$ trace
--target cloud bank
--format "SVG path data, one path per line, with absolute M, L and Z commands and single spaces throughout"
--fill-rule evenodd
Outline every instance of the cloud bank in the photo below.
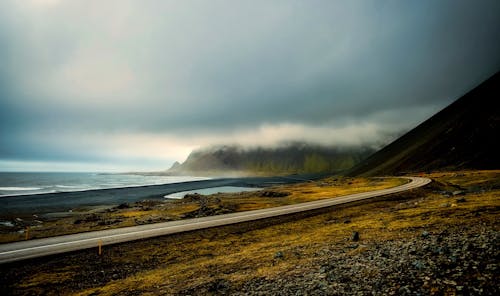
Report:
M 207 145 L 235 142 L 244 145 L 274 145 L 282 141 L 301 140 L 334 145 L 378 145 L 425 119 L 500 69 L 500 3 L 496 1 L 165 1 L 7 1 L 0 3 L 0 161 L 32 161 L 90 163 L 108 162 L 143 169 L 167 168 L 173 160 L 183 160 L 192 149 Z

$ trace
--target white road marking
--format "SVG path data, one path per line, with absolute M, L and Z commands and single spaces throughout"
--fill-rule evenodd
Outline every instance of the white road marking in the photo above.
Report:
M 172 222 L 158 223 L 159 227 L 154 228 L 137 230 L 140 226 L 84 233 L 6 244 L 0 245 L 0 249 L 6 249 L 24 244 L 43 243 L 43 241 L 58 239 L 61 240 L 70 239 L 76 236 L 81 236 L 96 235 L 95 237 L 73 240 L 65 242 L 50 243 L 43 245 L 27 247 L 0 252 L 0 263 L 10 262 L 25 259 L 83 249 L 93 247 L 89 243 L 97 244 L 100 239 L 106 245 L 140 239 L 201 229 L 238 223 L 290 214 L 333 206 L 399 192 L 420 187 L 427 184 L 432 181 L 426 178 L 410 177 L 411 182 L 397 187 L 368 192 L 359 193 L 350 195 L 315 201 L 305 203 L 251 211 L 178 221 L 172 221 L 178 225 L 167 225 Z M 103 232 L 118 231 L 122 231 L 130 229 L 129 232 L 100 236 Z M 154 223 L 149 226 L 154 227 Z

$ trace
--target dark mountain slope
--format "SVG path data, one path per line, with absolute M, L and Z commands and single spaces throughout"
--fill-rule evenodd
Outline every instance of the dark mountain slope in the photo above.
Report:
M 478 169 L 500 169 L 499 126 L 500 73 L 498 73 L 435 115 L 354 167 L 349 175 L 384 175 L 435 170 Z

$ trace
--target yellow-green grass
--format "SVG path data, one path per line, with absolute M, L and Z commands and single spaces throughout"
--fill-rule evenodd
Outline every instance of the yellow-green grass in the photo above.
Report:
M 354 193 L 363 192 L 398 186 L 408 181 L 407 180 L 396 178 L 381 179 L 329 177 L 322 180 L 291 185 L 277 186 L 265 189 L 269 191 L 286 192 L 291 195 L 283 197 L 262 197 L 260 192 L 225 193 L 213 194 L 207 198 L 208 206 L 222 208 L 235 212 L 253 210 L 279 206 L 341 196 Z M 131 226 L 147 223 L 183 219 L 185 214 L 199 209 L 199 202 L 191 200 L 175 200 L 177 201 L 139 203 L 131 208 L 107 210 L 103 210 L 99 212 L 85 213 L 72 217 L 68 217 L 51 220 L 30 229 L 30 239 L 107 229 Z M 25 234 L 14 231 L 0 233 L 0 243 L 24 240 Z M 91 221 L 84 220 L 90 215 L 99 217 Z M 80 220 L 78 224 L 74 222 Z
M 271 220 L 209 229 L 106 248 L 103 260 L 108 264 L 119 266 L 149 262 L 155 262 L 125 278 L 112 280 L 100 286 L 81 290 L 74 288 L 71 279 L 66 278 L 81 267 L 73 264 L 61 283 L 59 279 L 52 281 L 63 271 L 46 268 L 35 269 L 30 273 L 29 286 L 15 286 L 27 293 L 41 289 L 45 293 L 76 293 L 80 295 L 126 295 L 130 291 L 139 291 L 145 295 L 177 293 L 182 290 L 201 286 L 219 279 L 228 280 L 233 288 L 250 279 L 261 277 L 271 279 L 286 275 L 301 274 L 309 262 L 322 259 L 319 253 L 325 246 L 345 247 L 353 231 L 360 232 L 360 247 L 347 253 L 353 255 L 368 249 L 371 243 L 415 236 L 423 230 L 437 232 L 452 226 L 481 223 L 489 227 L 498 227 L 496 222 L 500 206 L 500 171 L 483 171 L 479 172 L 444 173 L 430 174 L 437 182 L 426 189 L 419 189 L 370 201 L 323 210 L 313 215 L 302 215 Z M 486 183 L 489 189 L 483 189 L 458 196 L 450 196 L 441 192 L 446 186 L 468 189 Z M 276 252 L 282 252 L 284 260 L 275 258 Z M 49 288 L 59 286 L 55 292 Z

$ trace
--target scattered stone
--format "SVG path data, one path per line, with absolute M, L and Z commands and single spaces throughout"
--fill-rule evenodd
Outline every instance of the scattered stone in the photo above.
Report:
M 460 226 L 432 231 L 433 235 L 427 230 L 412 238 L 402 238 L 397 240 L 369 243 L 363 252 L 351 252 L 347 250 L 355 245 L 347 243 L 340 250 L 335 243 L 318 253 L 314 262 L 303 264 L 295 272 L 282 274 L 277 278 L 255 278 L 246 282 L 237 290 L 229 290 L 228 294 L 241 295 L 306 295 L 303 291 L 308 291 L 307 295 L 434 295 L 438 291 L 449 291 L 464 295 L 498 295 L 498 288 L 495 280 L 498 273 L 498 253 L 496 249 L 500 235 L 496 230 L 485 230 L 481 224 L 470 228 Z M 427 231 L 429 239 L 420 239 L 426 236 Z
M 98 221 L 97 225 L 101 226 L 105 226 L 110 225 L 117 224 L 123 221 L 120 219 L 104 219 L 99 221 Z
M 454 196 L 460 195 L 464 195 L 466 193 L 462 190 L 455 190 L 457 191 L 453 191 L 452 194 Z
M 412 264 L 415 268 L 419 270 L 424 269 L 425 266 L 424 263 L 419 260 L 415 260 Z
M 351 240 L 357 242 L 355 241 L 359 241 L 360 237 L 360 236 L 359 232 L 355 231 L 352 233 Z
M 214 292 L 218 294 L 218 293 L 223 292 L 230 288 L 230 282 L 226 281 L 228 280 L 221 279 L 217 279 L 210 283 L 207 290 L 210 292 L 214 293 Z
M 274 258 L 277 259 L 283 259 L 284 257 L 284 255 L 282 251 L 279 251 L 275 253 Z
M 440 194 L 444 196 L 449 197 L 452 195 L 451 192 L 447 191 L 439 191 Z
M 18 228 L 23 228 L 27 225 L 26 224 L 23 219 L 19 218 L 14 218 L 16 219 L 10 220 L 12 221 L 11 224 L 14 224 L 12 225 Z M 1 224 L 7 225 L 10 223 L 3 223 Z
M 198 201 L 203 198 L 203 195 L 202 195 L 198 193 L 188 193 L 190 194 L 185 194 L 183 198 L 183 200 L 190 201 Z
M 261 197 L 285 197 L 290 195 L 290 193 L 289 192 L 275 191 L 262 191 L 260 194 Z
M 494 219 L 478 220 L 477 224 L 469 221 L 457 225 L 427 224 L 424 229 L 417 226 L 404 229 L 405 235 L 389 240 L 369 239 L 373 234 L 365 230 L 363 244 L 354 242 L 360 240 L 360 233 L 354 230 L 351 237 L 344 234 L 343 240 L 336 240 L 317 246 L 316 252 L 310 253 L 307 248 L 287 248 L 267 255 L 274 256 L 273 264 L 284 263 L 288 265 L 275 276 L 260 274 L 250 278 L 252 270 L 246 269 L 239 270 L 238 266 L 222 265 L 205 279 L 201 278 L 199 284 L 188 286 L 176 295 L 422 295 L 445 294 L 474 295 L 498 295 L 499 254 L 498 247 L 500 236 Z M 141 264 L 140 260 L 112 261 L 104 257 L 100 260 L 94 260 L 97 256 L 95 250 L 78 256 L 72 256 L 71 264 L 82 266 L 78 277 L 68 284 L 81 290 L 102 286 L 112 280 L 117 280 L 157 266 L 165 266 L 165 261 L 153 259 Z M 2 270 L 2 278 L 6 278 L 12 282 L 19 278 L 29 278 L 27 266 L 17 270 Z M 141 292 L 155 294 L 175 294 L 158 289 L 165 288 L 167 284 L 163 283 Z M 483 208 L 470 212 L 474 214 L 492 215 L 495 209 Z M 210 199 L 210 204 L 202 209 L 202 215 L 217 209 Z M 92 220 L 97 217 L 83 215 L 74 221 Z M 236 273 L 246 279 L 233 282 L 231 274 Z M 461 203 L 463 196 L 448 199 L 450 207 L 452 202 Z M 127 254 L 119 248 L 114 248 L 112 252 L 118 256 Z M 352 223 L 348 218 L 338 218 L 337 223 Z M 154 215 L 149 214 L 143 219 L 154 220 Z M 57 267 L 65 263 L 54 261 Z M 293 257 L 301 258 L 297 264 Z M 440 213 L 451 212 L 448 208 Z M 48 291 L 53 287 L 42 287 Z M 258 267 L 268 267 L 265 263 Z M 153 239 L 154 244 L 162 245 Z M 53 269 L 51 264 L 47 269 Z
M 198 209 L 190 212 L 188 212 L 182 215 L 182 218 L 194 218 L 211 216 L 224 214 L 233 213 L 235 210 L 231 208 L 225 207 L 221 205 L 219 205 L 215 207 L 210 207 L 206 205 L 202 204 Z
M 174 219 L 170 219 L 172 218 L 157 215 L 151 216 L 150 216 L 133 219 L 136 225 L 140 225 L 156 223 L 170 221 Z
M 119 209 L 126 209 L 130 208 L 130 205 L 127 203 L 123 203 L 119 204 L 116 208 Z

